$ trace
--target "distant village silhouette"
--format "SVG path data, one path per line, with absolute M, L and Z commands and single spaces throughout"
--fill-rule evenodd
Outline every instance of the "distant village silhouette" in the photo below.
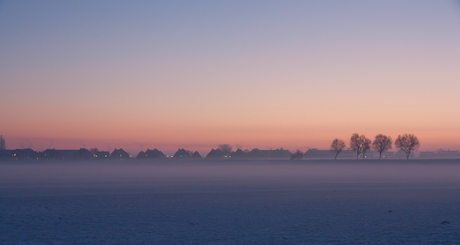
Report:
M 103 160 L 114 159 L 118 160 L 139 159 L 149 160 L 160 159 L 211 159 L 246 160 L 275 160 L 326 159 L 407 159 L 411 158 L 428 159 L 460 159 L 460 151 L 443 150 L 433 151 L 422 151 L 416 156 L 413 150 L 408 152 L 401 148 L 397 152 L 389 151 L 391 145 L 380 152 L 374 147 L 370 147 L 370 141 L 363 136 L 361 138 L 366 146 L 360 149 L 354 147 L 345 149 L 345 145 L 342 140 L 335 139 L 329 150 L 321 150 L 314 148 L 308 149 L 305 153 L 299 150 L 293 152 L 281 148 L 273 150 L 261 150 L 257 148 L 250 150 L 243 150 L 239 148 L 233 152 L 231 145 L 225 144 L 220 145 L 215 149 L 213 148 L 207 155 L 203 156 L 197 151 L 194 152 L 179 148 L 173 155 L 166 155 L 161 151 L 157 149 L 142 151 L 135 156 L 131 155 L 123 149 L 114 149 L 111 153 L 108 151 L 101 151 L 96 148 L 91 149 L 81 148 L 77 150 L 70 150 L 48 149 L 41 151 L 35 151 L 31 148 L 19 149 L 6 149 L 5 139 L 0 135 L 0 160 L 9 161 L 16 161 L 20 160 L 24 161 L 57 160 Z M 352 145 L 353 137 L 350 143 Z

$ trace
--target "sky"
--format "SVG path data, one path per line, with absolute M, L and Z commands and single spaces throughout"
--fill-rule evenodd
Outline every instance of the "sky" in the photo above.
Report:
M 245 149 L 328 149 L 333 139 L 338 138 L 348 143 L 353 132 L 372 138 L 380 133 L 396 138 L 399 134 L 412 133 L 420 139 L 420 150 L 460 149 L 460 1 L 331 1 L 43 1 L 0 1 L 0 131 L 10 149 L 30 147 L 36 150 L 51 148 L 61 149 L 96 148 L 103 150 L 124 149 L 134 154 L 142 150 L 157 148 L 166 153 L 172 153 L 179 148 L 205 153 L 222 143 Z

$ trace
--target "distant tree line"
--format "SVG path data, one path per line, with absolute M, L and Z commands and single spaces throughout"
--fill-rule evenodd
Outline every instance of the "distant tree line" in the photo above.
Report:
M 17 160 L 21 159 L 38 160 L 57 160 L 74 159 L 78 160 L 105 159 L 116 159 L 120 160 L 134 158 L 131 155 L 122 149 L 116 149 L 111 153 L 108 151 L 100 151 L 96 148 L 90 149 L 82 148 L 78 150 L 65 150 L 47 149 L 41 152 L 37 152 L 29 148 L 27 149 L 6 150 L 4 137 L 0 135 L 0 159 L 4 159 Z M 260 150 L 256 148 L 250 151 L 238 149 L 234 152 L 229 144 L 220 144 L 217 149 L 212 149 L 204 158 L 209 159 L 283 159 L 300 160 L 304 155 L 303 151 L 298 150 L 291 152 L 282 148 L 274 150 Z M 350 137 L 350 148 L 355 152 L 357 160 L 361 154 L 364 160 L 367 151 L 372 149 L 379 153 L 379 160 L 384 152 L 390 150 L 393 144 L 391 137 L 380 134 L 376 135 L 373 142 L 369 139 L 362 135 L 355 133 Z M 410 154 L 417 150 L 420 145 L 419 140 L 412 134 L 403 134 L 398 136 L 394 143 L 395 147 L 400 149 L 406 154 L 406 158 L 409 159 Z M 156 159 L 167 158 L 167 156 L 157 149 L 138 152 L 136 159 Z M 193 152 L 182 149 L 178 149 L 174 155 L 168 157 L 177 159 L 186 158 L 203 159 L 198 151 Z M 330 150 L 335 153 L 335 160 L 341 152 L 346 149 L 346 145 L 344 141 L 339 139 L 334 139 L 331 145 Z
M 351 136 L 350 141 L 350 148 L 356 152 L 357 160 L 362 153 L 362 157 L 364 160 L 365 154 L 368 150 L 372 149 L 379 153 L 379 159 L 381 159 L 383 153 L 388 150 L 392 149 L 392 137 L 380 134 L 376 135 L 373 142 L 369 139 L 362 135 L 356 133 Z M 415 135 L 411 134 L 402 134 L 404 135 L 399 135 L 395 142 L 395 146 L 403 151 L 406 155 L 406 159 L 409 159 L 410 154 L 419 148 L 420 144 L 418 139 Z M 346 147 L 345 141 L 338 139 L 334 139 L 331 145 L 330 150 L 335 152 L 335 160 L 337 157 Z
M 25 149 L 7 150 L 0 150 L 0 159 L 13 160 L 91 160 L 114 159 L 118 160 L 131 159 L 163 159 L 167 158 L 180 159 L 249 159 L 289 159 L 291 152 L 282 148 L 274 150 L 260 150 L 256 148 L 250 151 L 238 149 L 236 151 L 232 151 L 232 147 L 226 144 L 224 145 L 219 145 L 218 149 L 213 149 L 204 157 L 197 151 L 194 152 L 183 149 L 178 149 L 172 157 L 166 155 L 158 149 L 148 150 L 139 152 L 136 157 L 131 155 L 122 149 L 114 149 L 112 153 L 108 151 L 100 151 L 96 148 L 91 149 L 81 148 L 78 150 L 63 150 L 49 149 L 39 152 L 33 150 L 29 148 Z

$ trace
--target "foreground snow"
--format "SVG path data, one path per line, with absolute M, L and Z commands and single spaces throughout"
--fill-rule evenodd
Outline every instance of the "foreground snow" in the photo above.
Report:
M 130 165 L 115 163 L 100 165 L 91 163 L 20 165 L 0 164 L 0 244 L 228 244 L 329 243 L 333 244 L 354 243 L 457 243 L 460 239 L 460 164 L 456 161 L 369 162 L 365 163 L 349 161 L 337 163 L 330 161 L 292 163 L 286 162 L 254 162 L 178 163 L 174 165 L 156 164 L 142 164 Z

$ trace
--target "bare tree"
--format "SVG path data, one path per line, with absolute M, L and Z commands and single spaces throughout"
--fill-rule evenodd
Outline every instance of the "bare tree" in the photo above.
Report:
M 371 143 L 372 141 L 364 136 L 365 135 L 361 135 L 360 138 L 360 139 L 362 143 L 362 151 L 363 155 L 362 153 L 363 160 L 365 157 L 365 153 L 370 149 L 371 145 Z
M 362 146 L 359 140 L 359 134 L 355 133 L 356 134 L 353 134 L 350 140 L 350 148 L 357 152 L 357 160 L 359 157 L 359 155 L 362 151 Z
M 350 146 L 357 154 L 357 159 L 358 159 L 360 154 L 363 153 L 363 158 L 364 160 L 364 155 L 366 151 L 370 149 L 371 141 L 363 135 L 360 136 L 360 135 L 356 133 L 354 134 L 353 134 L 350 140 Z
M 3 136 L 4 135 L 0 135 L 0 150 L 6 150 L 6 145 L 5 140 Z
M 228 144 L 220 144 L 219 146 L 218 144 L 218 149 L 220 149 L 223 153 L 228 154 L 232 152 L 232 146 L 231 146 Z
M 410 154 L 415 150 L 419 148 L 420 144 L 418 139 L 415 135 L 411 134 L 406 134 L 402 135 L 398 135 L 398 137 L 395 141 L 395 145 L 396 147 L 401 149 L 402 150 L 406 153 L 406 158 L 409 159 Z
M 379 159 L 381 159 L 382 153 L 392 148 L 392 141 L 391 137 L 385 135 L 379 134 L 376 136 L 375 137 L 373 144 L 372 142 L 372 147 L 375 151 L 379 152 Z
M 338 154 L 340 154 L 345 147 L 346 147 L 345 142 L 336 138 L 332 143 L 330 149 L 331 151 L 335 152 L 335 159 L 337 159 Z
M 298 149 L 298 150 L 295 151 L 297 152 L 291 153 L 291 155 L 290 159 L 293 160 L 301 160 L 304 154 L 303 152 Z

